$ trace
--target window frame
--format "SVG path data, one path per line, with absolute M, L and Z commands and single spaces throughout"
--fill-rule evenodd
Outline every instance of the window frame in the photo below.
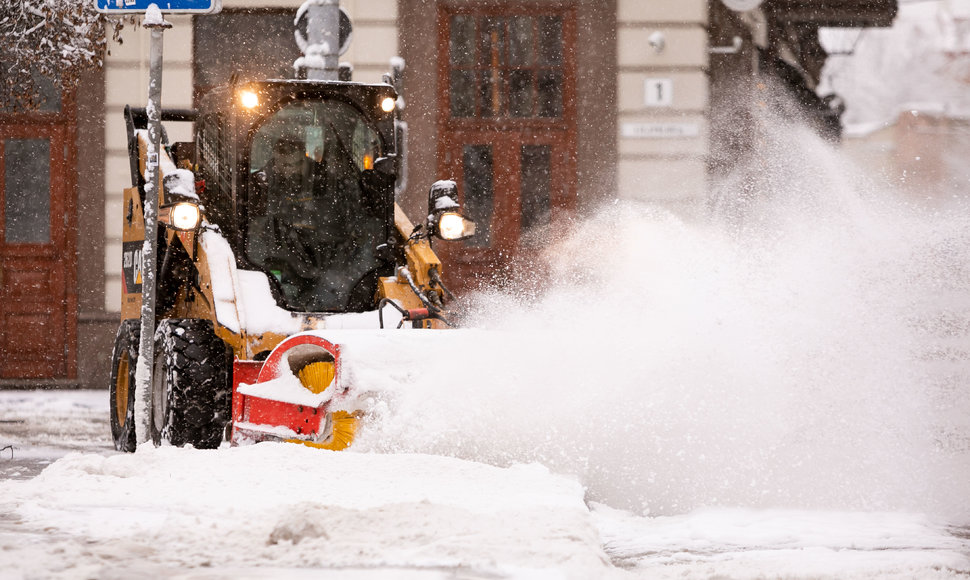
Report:
M 561 2 L 546 4 L 514 2 L 500 5 L 479 3 L 457 6 L 451 5 L 439 6 L 437 27 L 438 35 L 438 104 L 439 124 L 444 131 L 475 130 L 502 130 L 535 128 L 546 131 L 559 129 L 566 132 L 575 126 L 576 106 L 570 106 L 576 99 L 576 10 L 574 2 Z M 561 93 L 562 115 L 557 117 L 515 117 L 507 114 L 497 117 L 452 117 L 451 112 L 451 95 L 450 28 L 451 18 L 458 15 L 467 15 L 484 18 L 491 17 L 529 16 L 536 19 L 546 16 L 558 16 L 562 23 L 562 88 Z M 529 70 L 539 70 L 536 66 Z

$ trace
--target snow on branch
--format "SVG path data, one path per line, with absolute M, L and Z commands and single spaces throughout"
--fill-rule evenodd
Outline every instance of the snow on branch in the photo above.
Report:
M 120 34 L 124 21 L 116 17 L 109 18 L 95 10 L 94 2 L 74 0 L 0 0 L 0 55 L 0 110 L 30 110 L 43 105 L 44 86 L 51 81 L 58 83 L 73 83 L 82 69 L 102 66 L 107 49 L 108 33 L 114 41 L 120 42 Z

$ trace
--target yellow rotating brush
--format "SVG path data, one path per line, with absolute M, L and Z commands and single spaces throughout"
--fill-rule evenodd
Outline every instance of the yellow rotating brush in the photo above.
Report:
M 296 440 L 291 440 L 312 447 L 337 451 L 345 449 L 351 445 L 354 439 L 359 418 L 354 414 L 344 411 L 333 411 L 331 415 L 331 436 L 329 442 L 319 443 Z M 331 362 L 320 361 L 305 366 L 298 373 L 298 377 L 303 386 L 315 394 L 323 393 L 332 383 L 335 376 L 335 365 Z
M 303 386 L 315 394 L 320 394 L 332 383 L 335 375 L 335 365 L 331 362 L 321 361 L 309 364 L 302 368 L 298 373 L 298 377 Z

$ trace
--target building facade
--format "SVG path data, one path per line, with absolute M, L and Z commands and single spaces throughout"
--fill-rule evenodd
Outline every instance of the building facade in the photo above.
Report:
M 765 70 L 811 91 L 811 77 L 820 59 L 811 40 L 819 26 L 886 26 L 895 12 L 895 0 L 827 0 L 807 11 L 786 0 L 755 2 L 711 0 L 341 0 L 355 27 L 348 52 L 340 59 L 354 64 L 354 81 L 380 82 L 393 57 L 405 58 L 403 118 L 408 124 L 408 186 L 399 201 L 412 217 L 424 214 L 428 187 L 435 179 L 456 179 L 466 207 L 481 229 L 474 240 L 444 249 L 454 284 L 464 288 L 516 278 L 516 271 L 534 271 L 545 243 L 574 220 L 605 202 L 620 199 L 654 203 L 690 218 L 705 212 L 709 177 L 743 154 L 745 135 L 738 106 L 750 105 L 748 90 Z M 100 387 L 107 382 L 110 352 L 120 311 L 122 191 L 130 185 L 123 107 L 144 105 L 147 99 L 149 33 L 136 24 L 125 28 L 122 45 L 113 46 L 104 70 L 91 73 L 47 110 L 26 114 L 0 114 L 5 225 L 22 213 L 21 229 L 6 227 L 0 254 L 0 386 L 49 385 Z M 165 32 L 162 108 L 191 108 L 203 92 L 232 78 L 289 77 L 299 53 L 292 32 L 298 0 L 224 0 L 221 14 L 167 17 L 174 26 Z M 192 127 L 170 125 L 170 141 L 192 140 Z M 34 207 L 26 199 L 45 199 Z

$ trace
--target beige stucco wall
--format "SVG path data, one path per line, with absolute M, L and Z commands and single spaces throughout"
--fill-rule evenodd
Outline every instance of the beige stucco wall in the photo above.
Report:
M 702 206 L 707 194 L 706 156 L 709 149 L 707 112 L 709 104 L 707 15 L 709 3 L 705 0 L 617 0 L 617 27 L 618 97 L 617 101 L 618 193 L 621 198 L 656 202 L 684 214 L 692 214 Z
M 105 162 L 104 173 L 105 199 L 105 308 L 112 313 L 120 310 L 122 189 L 131 186 L 123 111 L 125 104 L 142 107 L 146 104 L 148 91 L 150 34 L 138 23 L 126 26 L 122 36 L 123 44 L 113 44 L 105 66 Z M 349 15 L 355 27 L 349 51 L 340 60 L 354 64 L 355 80 L 366 82 L 380 82 L 383 73 L 388 72 L 390 59 L 398 53 L 397 38 L 397 0 L 341 0 L 341 6 Z M 164 33 L 162 104 L 163 108 L 188 108 L 192 107 L 193 83 L 192 51 L 193 43 L 192 16 L 167 16 L 173 27 Z M 260 8 L 292 8 L 294 13 L 302 2 L 297 0 L 223 0 L 223 9 Z M 167 127 L 171 142 L 192 140 L 191 125 L 179 123 Z
M 121 256 L 122 200 L 123 190 L 131 185 L 123 111 L 126 104 L 144 108 L 148 97 L 150 33 L 140 26 L 140 19 L 135 25 L 127 24 L 123 32 L 121 44 L 112 44 L 105 65 L 105 275 L 105 310 L 113 312 L 120 311 L 121 281 Z M 191 16 L 170 16 L 166 18 L 173 26 L 164 33 L 162 92 L 162 106 L 168 108 L 186 108 L 192 105 L 192 70 L 191 57 L 192 33 Z M 173 127 L 169 131 L 169 138 L 174 141 L 191 139 L 191 129 Z

